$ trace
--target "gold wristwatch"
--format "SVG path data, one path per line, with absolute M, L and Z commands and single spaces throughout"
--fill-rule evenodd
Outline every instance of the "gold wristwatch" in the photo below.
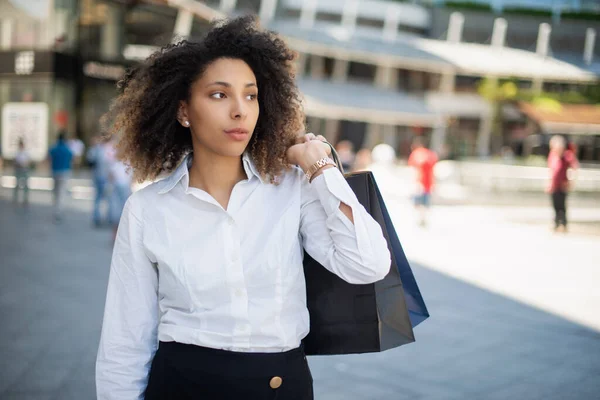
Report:
M 325 157 L 319 160 L 309 167 L 305 173 L 305 175 L 309 182 L 310 182 L 313 175 L 318 171 L 324 167 L 328 165 L 332 165 L 334 166 L 336 165 L 334 161 L 330 158 L 329 157 Z

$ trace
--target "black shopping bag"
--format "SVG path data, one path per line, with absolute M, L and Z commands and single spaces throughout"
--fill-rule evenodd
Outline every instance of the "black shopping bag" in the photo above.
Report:
M 378 352 L 416 341 L 412 328 L 427 318 L 429 314 L 391 221 L 379 190 L 371 172 L 361 172 L 345 176 L 347 181 L 361 203 L 369 213 L 381 226 L 392 256 L 392 263 L 389 274 L 382 280 L 373 284 L 351 285 L 326 269 L 305 252 L 304 257 L 304 268 L 307 290 L 307 303 L 310 315 L 310 331 L 304 341 L 306 355 L 324 355 Z

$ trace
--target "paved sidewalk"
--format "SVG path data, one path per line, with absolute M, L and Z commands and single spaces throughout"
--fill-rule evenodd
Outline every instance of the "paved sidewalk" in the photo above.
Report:
M 417 342 L 385 353 L 332 357 L 311 357 L 309 361 L 313 372 L 317 400 L 482 399 L 566 400 L 597 400 L 600 395 L 600 332 L 496 293 L 499 289 L 476 282 L 467 283 L 450 275 L 464 256 L 458 252 L 443 253 L 451 261 L 437 265 L 419 264 L 413 260 L 427 261 L 430 254 L 440 254 L 443 239 L 449 244 L 458 243 L 462 232 L 460 226 L 453 232 L 450 226 L 432 227 L 435 239 L 426 246 L 418 243 L 432 237 L 425 231 L 416 236 L 417 230 L 409 227 L 404 206 L 390 201 L 388 205 L 413 264 L 414 271 L 432 316 L 416 329 Z M 49 192 L 34 192 L 29 212 L 14 208 L 7 200 L 11 193 L 0 189 L 0 311 L 0 400 L 94 400 L 94 363 L 99 335 L 111 249 L 110 230 L 92 230 L 89 212 L 92 203 L 82 200 L 72 200 L 69 205 L 72 212 L 60 226 L 52 224 Z M 497 225 L 507 233 L 497 247 L 499 253 L 513 253 L 517 250 L 532 260 L 538 249 L 517 246 L 522 236 L 512 237 L 512 226 L 499 220 Z M 545 272 L 521 263 L 522 271 L 534 286 L 536 276 Z M 577 243 L 565 242 L 565 251 L 594 253 L 598 247 L 581 249 Z M 502 270 L 504 258 L 490 257 L 485 264 L 492 271 Z M 468 217 L 474 215 L 468 207 L 463 215 Z M 597 292 L 585 294 L 592 301 Z M 551 290 L 538 296 L 553 296 Z

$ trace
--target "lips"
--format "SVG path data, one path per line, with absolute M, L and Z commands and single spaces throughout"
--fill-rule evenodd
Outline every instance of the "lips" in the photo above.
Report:
M 224 130 L 225 134 L 234 140 L 238 141 L 242 141 L 246 140 L 249 134 L 249 131 L 245 129 L 241 128 L 233 128 L 235 129 Z

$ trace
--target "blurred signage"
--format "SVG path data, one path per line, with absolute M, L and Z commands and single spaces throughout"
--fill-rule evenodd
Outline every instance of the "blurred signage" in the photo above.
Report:
M 27 150 L 32 160 L 38 162 L 45 159 L 48 151 L 48 107 L 47 103 L 25 102 L 19 103 L 6 103 L 2 109 L 2 157 L 9 159 L 13 159 L 17 152 L 19 140 L 23 139 Z
M 12 75 L 13 74 L 24 75 L 46 73 L 51 73 L 54 71 L 54 67 L 53 63 L 55 58 L 53 53 L 49 51 L 32 51 L 0 51 L 0 74 Z
M 83 73 L 85 76 L 99 79 L 112 80 L 116 81 L 121 79 L 125 72 L 125 68 L 121 65 L 103 63 L 91 61 L 85 63 L 83 67 Z
M 19 75 L 29 75 L 33 72 L 35 64 L 35 53 L 32 51 L 20 51 L 15 56 L 15 73 Z

